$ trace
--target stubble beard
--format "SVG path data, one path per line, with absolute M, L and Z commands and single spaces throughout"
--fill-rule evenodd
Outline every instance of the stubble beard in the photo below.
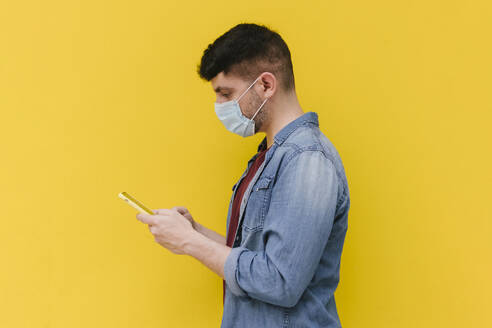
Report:
M 266 121 L 267 123 L 268 117 L 268 101 L 266 101 L 262 108 L 260 110 L 256 115 L 253 120 L 255 123 L 254 133 L 256 134 L 263 126 Z M 261 99 L 257 93 L 253 89 L 253 94 L 254 94 L 253 98 L 251 102 L 251 106 L 257 110 L 264 100 Z M 254 115 L 254 112 L 251 114 Z

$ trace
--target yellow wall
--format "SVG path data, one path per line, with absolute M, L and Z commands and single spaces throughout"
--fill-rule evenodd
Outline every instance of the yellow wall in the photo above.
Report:
M 317 111 L 322 131 L 333 141 L 342 156 L 350 186 L 352 204 L 336 299 L 343 327 L 489 327 L 492 289 L 491 200 L 492 46 L 492 6 L 489 1 L 317 1 L 313 2 L 257 1 L 253 2 L 183 1 L 0 1 L 0 192 L 2 207 L 0 238 L 0 327 L 219 327 L 222 314 L 222 280 L 192 257 L 176 255 L 156 244 L 146 225 L 135 219 L 136 212 L 116 197 L 121 190 L 130 192 L 154 209 L 186 205 L 199 222 L 224 234 L 227 207 L 232 187 L 264 134 L 245 139 L 227 132 L 214 114 L 212 85 L 199 79 L 195 70 L 205 46 L 240 21 L 264 23 L 280 32 L 291 49 L 299 99 L 305 111 Z

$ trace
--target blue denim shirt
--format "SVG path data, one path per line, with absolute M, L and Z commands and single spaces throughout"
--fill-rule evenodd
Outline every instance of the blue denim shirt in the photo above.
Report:
M 239 223 L 233 247 L 224 265 L 226 288 L 221 328 L 264 327 L 341 327 L 334 297 L 334 293 L 339 281 L 340 259 L 348 225 L 347 221 L 350 204 L 348 185 L 341 159 L 335 147 L 319 129 L 318 116 L 316 112 L 307 112 L 285 126 L 275 135 L 273 144 L 266 154 L 264 160 L 246 190 L 240 208 Z M 247 168 L 238 181 L 232 188 L 233 192 L 229 205 L 227 224 L 228 231 L 232 204 L 238 184 L 248 171 L 257 154 L 248 161 Z M 266 147 L 266 136 L 258 147 L 258 151 Z

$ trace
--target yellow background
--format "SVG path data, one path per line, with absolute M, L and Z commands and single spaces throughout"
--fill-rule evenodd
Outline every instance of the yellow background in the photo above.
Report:
M 340 152 L 348 177 L 352 204 L 336 300 L 343 327 L 491 327 L 492 259 L 491 233 L 492 137 L 491 62 L 492 6 L 489 1 L 292 1 L 193 1 L 0 1 L 0 173 L 2 216 L 0 234 L 0 327 L 219 327 L 222 315 L 222 280 L 194 258 L 174 254 L 156 244 L 146 225 L 135 219 L 136 212 L 116 196 L 121 191 L 129 192 L 151 208 L 188 207 L 196 220 L 224 235 L 230 191 L 264 134 L 244 139 L 225 130 L 212 109 L 215 97 L 210 84 L 199 79 L 195 69 L 206 46 L 240 21 L 266 24 L 280 33 L 291 49 L 298 94 L 302 109 L 319 113 L 320 127 Z

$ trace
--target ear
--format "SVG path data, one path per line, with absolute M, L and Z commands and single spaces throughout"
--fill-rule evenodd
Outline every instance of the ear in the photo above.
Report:
M 273 96 L 273 95 L 276 91 L 277 85 L 277 80 L 274 74 L 273 74 L 269 72 L 263 72 L 257 84 L 257 93 L 263 98 L 269 98 Z

